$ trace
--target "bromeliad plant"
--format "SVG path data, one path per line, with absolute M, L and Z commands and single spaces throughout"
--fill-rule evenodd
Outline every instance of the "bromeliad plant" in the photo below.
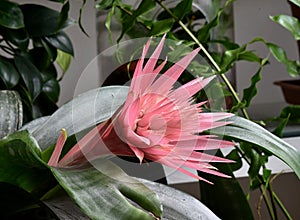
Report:
M 35 118 L 51 114 L 57 109 L 56 103 L 58 100 L 60 92 L 60 87 L 59 82 L 68 68 L 71 58 L 74 54 L 72 43 L 68 36 L 64 31 L 65 28 L 74 23 L 68 16 L 70 6 L 68 1 L 56 1 L 61 10 L 57 11 L 40 4 L 19 4 L 12 1 L 1 1 L 0 10 L 0 90 L 12 90 L 16 91 L 20 94 L 23 105 L 24 115 L 24 121 L 27 122 Z M 57 64 L 61 69 L 60 71 L 55 64 Z
M 272 188 L 271 171 L 266 168 L 268 157 L 274 154 L 275 147 L 271 150 L 262 150 L 262 146 L 272 146 L 271 142 L 265 142 L 255 135 L 257 125 L 251 124 L 247 125 L 250 119 L 247 110 L 258 91 L 257 86 L 261 78 L 262 69 L 268 64 L 269 57 L 260 58 L 255 52 L 247 49 L 250 44 L 262 43 L 277 60 L 285 65 L 288 73 L 294 77 L 299 76 L 300 64 L 298 60 L 289 60 L 285 51 L 277 45 L 262 38 L 258 37 L 247 43 L 240 45 L 230 40 L 225 34 L 229 17 L 228 10 L 231 6 L 233 0 L 222 1 L 207 1 L 202 3 L 191 0 L 183 1 L 172 1 L 148 0 L 132 3 L 117 0 L 115 1 L 98 1 L 97 9 L 107 11 L 107 18 L 105 22 L 105 26 L 110 34 L 110 40 L 113 40 L 112 29 L 115 22 L 120 23 L 120 34 L 115 42 L 120 42 L 124 36 L 131 38 L 160 36 L 167 31 L 167 37 L 176 42 L 175 50 L 170 52 L 169 56 L 180 56 L 180 52 L 184 54 L 183 45 L 188 45 L 202 48 L 200 52 L 210 63 L 213 69 L 209 74 L 218 75 L 222 80 L 221 84 L 215 85 L 214 92 L 218 92 L 221 96 L 227 95 L 231 101 L 227 107 L 229 111 L 243 116 L 246 120 L 240 118 L 236 119 L 231 118 L 236 126 L 228 125 L 224 136 L 231 136 L 235 139 L 243 140 L 227 157 L 238 162 L 225 168 L 216 166 L 220 169 L 224 169 L 227 173 L 232 175 L 232 171 L 237 170 L 241 167 L 242 158 L 250 165 L 249 174 L 250 180 L 249 191 L 260 189 L 263 196 L 270 215 L 272 219 L 277 219 L 276 205 L 278 205 L 289 220 L 291 217 Z M 204 190 L 206 185 L 199 187 L 204 195 L 201 200 L 223 218 L 234 219 L 240 219 L 249 216 L 249 220 L 253 218 L 249 207 L 241 190 L 231 197 L 231 203 L 217 203 L 212 198 L 217 197 L 227 201 L 230 196 L 224 188 L 238 189 L 238 184 L 231 180 L 213 179 L 218 182 L 219 190 L 215 188 Z M 258 63 L 258 68 L 251 79 L 250 86 L 244 90 L 240 98 L 226 75 L 238 61 L 244 61 Z M 299 122 L 299 106 L 289 106 L 283 110 L 279 118 L 281 121 L 274 133 L 280 136 L 289 119 L 293 119 Z M 274 21 L 282 25 L 293 33 L 295 39 L 299 40 L 299 20 L 288 16 L 281 15 L 269 17 Z M 193 73 L 195 77 L 206 75 L 208 73 L 203 74 L 204 65 L 193 65 Z M 181 83 L 192 79 L 181 76 Z M 296 5 L 300 5 L 299 0 L 291 0 Z M 244 127 L 240 133 L 236 132 L 240 126 Z M 223 105 L 217 109 L 224 109 Z M 206 6 L 210 3 L 209 10 Z M 247 134 L 251 130 L 252 135 Z M 262 170 L 262 175 L 258 172 Z M 126 71 L 125 75 L 129 75 Z
M 1 209 L 1 213 L 6 218 L 33 218 L 43 211 L 51 218 L 112 219 L 161 219 L 165 216 L 164 208 L 168 208 L 155 193 L 137 180 L 127 175 L 119 168 L 103 156 L 115 154 L 136 157 L 141 161 L 150 160 L 170 166 L 203 181 L 202 178 L 185 171 L 183 167 L 188 167 L 219 176 L 225 177 L 207 162 L 231 162 L 233 161 L 198 151 L 236 146 L 231 142 L 215 138 L 224 131 L 218 130 L 226 125 L 225 134 L 231 139 L 256 145 L 258 149 L 270 152 L 288 164 L 300 178 L 299 152 L 294 148 L 253 122 L 227 113 L 203 112 L 203 102 L 193 103 L 193 95 L 210 82 L 211 78 L 198 78 L 176 89 L 171 88 L 199 50 L 194 50 L 163 73 L 162 68 L 165 62 L 156 66 L 164 38 L 147 62 L 143 64 L 150 42 L 146 44 L 142 54 L 142 58 L 138 61 L 130 88 L 123 86 L 112 86 L 99 88 L 83 94 L 58 109 L 53 115 L 35 120 L 24 126 L 21 130 L 7 136 L 0 141 L 0 159 Z M 189 215 L 185 211 L 185 215 L 177 218 L 199 219 L 198 215 Z M 216 135 L 206 134 L 207 129 Z M 78 142 L 75 137 L 84 135 Z M 33 215 L 32 210 L 38 210 Z M 228 118 L 229 122 L 223 121 Z M 158 73 L 162 73 L 158 78 Z

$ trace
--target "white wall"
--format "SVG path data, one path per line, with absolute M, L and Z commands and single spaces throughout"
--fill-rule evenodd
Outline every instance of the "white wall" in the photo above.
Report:
M 296 42 L 290 33 L 282 27 L 269 19 L 269 15 L 286 14 L 291 14 L 287 1 L 261 0 L 237 0 L 234 4 L 234 33 L 235 41 L 240 44 L 244 44 L 250 41 L 257 36 L 262 37 L 267 41 L 275 43 L 284 49 L 290 59 L 299 59 Z M 262 79 L 258 86 L 259 92 L 257 96 L 253 101 L 253 108 L 249 111 L 255 112 L 257 117 L 267 117 L 280 111 L 280 107 L 284 104 L 283 96 L 279 87 L 274 85 L 273 82 L 277 80 L 288 79 L 290 78 L 284 65 L 277 62 L 271 55 L 270 64 L 265 67 L 262 73 Z M 258 67 L 256 64 L 251 64 L 244 62 L 239 62 L 236 67 L 236 72 L 237 88 L 239 93 L 242 94 L 243 89 L 249 86 L 251 76 L 257 71 Z M 266 48 L 262 43 L 257 43 L 248 48 L 258 51 L 262 57 L 266 57 L 269 54 Z

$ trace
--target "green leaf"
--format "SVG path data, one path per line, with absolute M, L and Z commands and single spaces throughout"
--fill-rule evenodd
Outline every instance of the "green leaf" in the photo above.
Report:
M 16 55 L 14 60 L 17 68 L 28 90 L 32 100 L 34 101 L 36 98 L 40 93 L 42 89 L 42 81 L 41 76 L 39 71 L 30 60 L 22 56 L 18 55 Z
M 300 40 L 300 23 L 298 19 L 294 17 L 287 15 L 279 15 L 275 16 L 270 16 L 271 19 L 275 22 L 281 25 L 292 33 L 295 40 Z
M 24 19 L 25 27 L 29 34 L 34 37 L 39 37 L 56 34 L 58 32 L 57 28 L 59 25 L 59 19 L 60 13 L 57 11 L 41 5 L 29 4 L 25 4 L 21 6 L 21 7 L 24 17 Z M 69 25 L 72 24 L 72 20 L 68 19 L 63 25 L 62 28 L 64 28 Z
M 23 16 L 22 12 L 18 5 L 18 4 L 8 1 L 1 1 L 0 8 L 0 25 L 8 28 L 15 29 L 21 28 L 24 27 Z
M 40 161 L 39 157 L 41 153 L 40 149 L 35 139 L 30 135 L 28 131 L 21 131 L 12 134 L 1 140 L 0 141 L 0 182 L 4 182 L 13 184 L 20 187 L 28 192 L 38 193 L 40 189 L 47 188 L 51 182 L 51 173 L 46 170 L 44 164 Z
M 192 10 L 192 6 L 193 0 L 186 0 L 184 1 L 180 1 L 173 10 L 174 15 L 180 20 L 189 12 Z
M 291 105 L 293 106 L 288 106 L 283 108 L 280 115 L 280 118 L 288 118 L 288 116 L 290 120 L 294 121 L 299 122 L 300 118 L 300 105 Z
M 97 89 L 91 90 L 78 96 L 68 103 L 60 107 L 44 124 L 37 128 L 33 131 L 33 135 L 36 139 L 43 150 L 55 143 L 59 135 L 62 128 L 66 129 L 69 135 L 72 135 L 110 118 L 117 109 L 119 107 L 123 104 L 127 96 L 128 91 L 128 87 L 122 86 L 110 86 L 108 87 L 101 87 Z
M 151 30 L 149 34 L 151 36 L 158 36 L 164 33 L 166 33 L 170 31 L 174 23 L 174 21 L 171 17 L 170 19 L 166 19 L 157 21 L 152 23 Z
M 96 167 L 93 167 L 85 169 L 71 170 L 50 168 L 61 185 L 73 200 L 77 203 L 84 213 L 93 219 L 120 219 L 120 215 L 124 219 L 134 220 L 143 219 L 154 219 L 154 217 L 148 213 L 130 204 L 128 200 L 130 200 L 137 204 L 157 217 L 161 217 L 162 213 L 162 208 L 156 194 L 138 181 L 128 176 L 118 167 L 107 160 L 99 159 L 92 164 Z
M 258 37 L 254 39 L 249 43 L 261 42 L 264 43 L 275 58 L 280 62 L 286 65 L 287 70 L 290 75 L 294 77 L 299 76 L 300 69 L 300 65 L 299 61 L 295 61 L 291 60 L 288 59 L 286 53 L 282 48 L 275 44 L 268 42 L 267 42 L 262 38 Z
M 117 41 L 119 42 L 125 33 L 129 32 L 134 26 L 138 17 L 152 10 L 156 6 L 156 2 L 152 0 L 143 0 L 145 1 L 141 1 L 141 2 L 136 10 L 133 11 L 131 15 L 125 14 L 123 14 L 122 29 L 121 33 Z
M 100 2 L 96 4 L 96 9 L 101 10 L 106 10 L 112 7 L 113 7 L 114 0 L 104 0 L 100 1 Z
M 234 171 L 238 170 L 242 167 L 242 163 L 241 156 L 239 154 L 237 149 L 233 149 L 227 156 L 226 154 L 226 158 L 230 160 L 234 161 L 234 163 L 229 164 L 233 172 Z
M 288 165 L 296 174 L 300 179 L 300 154 L 298 150 L 270 132 L 262 127 L 251 121 L 238 116 L 230 117 L 231 124 L 227 126 L 225 130 L 216 128 L 211 130 L 214 134 L 224 135 L 241 141 L 245 141 L 254 144 L 260 148 L 269 152 L 280 159 Z
M 267 61 L 267 59 L 263 59 L 260 65 L 260 67 L 256 74 L 252 76 L 251 81 L 251 85 L 247 88 L 243 90 L 243 94 L 242 101 L 244 103 L 246 103 L 245 107 L 249 107 L 251 103 L 251 101 L 255 96 L 257 93 L 257 84 L 261 79 L 261 72 L 263 67 Z
M 61 80 L 68 69 L 71 63 L 72 58 L 71 55 L 64 52 L 58 49 L 58 50 L 56 61 L 58 65 L 59 65 L 62 70 L 62 77 L 60 78 Z
M 22 50 L 26 50 L 29 44 L 29 38 L 28 34 L 25 29 L 26 28 L 15 29 L 11 29 L 3 27 L 0 27 L 0 35 L 1 35 L 7 40 L 13 44 L 18 47 Z
M 54 35 L 47 36 L 46 35 L 45 40 L 54 47 L 58 49 L 74 56 L 74 51 L 72 43 L 70 39 L 65 32 L 61 31 Z
M 79 11 L 78 25 L 79 25 L 81 31 L 88 37 L 89 37 L 88 33 L 87 33 L 82 24 L 82 14 L 85 4 L 86 4 L 86 0 L 82 0 L 82 4 Z
M 199 174 L 203 177 L 214 183 L 213 185 L 208 184 L 204 182 L 200 181 L 201 202 L 202 202 L 216 214 L 219 218 L 224 219 L 247 219 L 251 220 L 254 219 L 251 209 L 244 193 L 239 183 L 233 175 L 229 164 L 214 163 L 213 165 L 221 172 L 231 176 L 231 178 L 222 178 L 215 176 L 204 174 Z M 215 156 L 219 156 L 223 157 L 222 152 L 218 151 Z
M 300 0 L 288 0 L 291 2 L 299 7 L 300 7 Z
M 50 78 L 50 79 L 46 81 L 43 85 L 43 86 L 42 90 L 44 94 L 45 93 L 48 98 L 54 103 L 56 103 L 58 100 L 60 91 L 60 87 L 58 81 L 54 78 Z
M 57 31 L 61 30 L 64 26 L 65 22 L 66 23 L 68 19 L 68 14 L 70 9 L 70 5 L 69 0 L 67 0 L 66 3 L 65 2 L 62 8 L 58 18 L 58 22 Z
M 4 57 L 0 56 L 0 77 L 4 83 L 7 89 L 11 89 L 18 84 L 20 77 L 19 73 L 18 72 L 12 62 L 8 59 Z

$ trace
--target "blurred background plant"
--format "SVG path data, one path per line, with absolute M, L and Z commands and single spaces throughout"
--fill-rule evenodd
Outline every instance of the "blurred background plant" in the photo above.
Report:
M 70 39 L 63 29 L 73 24 L 75 21 L 68 17 L 69 7 L 69 1 L 59 0 L 55 0 L 60 6 L 60 11 L 56 11 L 41 4 L 22 4 L 11 1 L 2 1 L 0 7 L 0 90 L 13 90 L 18 92 L 21 98 L 24 112 L 23 117 L 24 123 L 39 117 L 53 113 L 57 108 L 56 104 L 58 100 L 60 92 L 60 87 L 59 83 L 71 62 L 71 58 L 74 54 L 72 43 Z

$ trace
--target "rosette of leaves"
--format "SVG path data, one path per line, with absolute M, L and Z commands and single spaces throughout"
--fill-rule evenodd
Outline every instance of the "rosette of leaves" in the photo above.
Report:
M 20 94 L 24 110 L 24 120 L 25 122 L 41 116 L 50 114 L 57 109 L 56 103 L 58 99 L 60 91 L 58 72 L 56 62 L 61 68 L 62 75 L 65 72 L 74 53 L 71 41 L 63 30 L 74 22 L 68 18 L 69 6 L 69 1 L 55 0 L 62 10 L 57 11 L 42 5 L 36 4 L 20 4 L 9 1 L 2 1 L 0 7 L 0 90 L 15 90 Z

